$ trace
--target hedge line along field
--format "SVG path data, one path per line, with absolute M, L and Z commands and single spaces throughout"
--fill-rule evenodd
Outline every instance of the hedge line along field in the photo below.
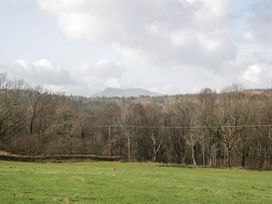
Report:
M 144 163 L 95 162 L 69 163 L 28 163 L 4 161 L 0 161 L 0 203 L 248 203 L 272 203 L 272 172 L 262 172 L 233 169 L 183 168 L 171 167 L 160 167 L 154 164 Z

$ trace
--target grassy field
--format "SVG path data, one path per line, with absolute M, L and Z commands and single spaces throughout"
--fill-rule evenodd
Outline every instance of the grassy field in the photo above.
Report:
M 272 172 L 262 172 L 239 170 L 205 169 L 198 168 L 194 169 L 169 167 L 159 167 L 153 164 L 101 162 L 79 163 L 27 163 L 0 161 L 0 203 L 134 203 L 242 203 L 272 203 Z

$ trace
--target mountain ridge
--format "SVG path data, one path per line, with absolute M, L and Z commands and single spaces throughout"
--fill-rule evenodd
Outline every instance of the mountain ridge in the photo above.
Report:
M 162 94 L 155 92 L 150 91 L 146 89 L 138 88 L 125 88 L 127 89 L 117 88 L 109 87 L 105 89 L 104 90 L 93 95 L 93 97 L 131 97 L 148 96 L 158 96 L 162 95 Z

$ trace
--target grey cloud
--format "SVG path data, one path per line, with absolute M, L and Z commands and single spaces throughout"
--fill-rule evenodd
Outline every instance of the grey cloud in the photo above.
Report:
M 96 92 L 110 86 L 115 87 L 121 87 L 121 79 L 122 75 L 126 70 L 124 66 L 113 61 L 104 59 L 94 60 L 96 61 L 74 62 L 69 62 L 61 64 L 56 64 L 46 59 L 39 60 L 32 61 L 20 60 L 16 60 L 12 62 L 8 63 L 0 63 L 0 73 L 6 73 L 9 78 L 23 79 L 27 82 L 32 86 L 40 85 L 53 91 L 87 95 L 91 95 Z
M 267 45 L 268 41 L 270 46 L 272 42 L 272 1 L 270 0 L 259 0 L 252 4 L 252 11 L 253 15 L 251 21 L 251 28 L 253 32 L 258 40 L 266 45 Z
M 32 84 L 35 85 L 51 84 L 56 85 L 70 85 L 75 83 L 70 74 L 68 71 L 61 68 L 55 65 L 52 65 L 48 60 L 42 59 L 40 60 L 34 61 L 16 60 L 7 64 L 2 64 L 0 70 L 1 68 L 1 72 L 5 72 L 6 73 L 12 77 L 16 77 L 18 79 L 23 79 Z

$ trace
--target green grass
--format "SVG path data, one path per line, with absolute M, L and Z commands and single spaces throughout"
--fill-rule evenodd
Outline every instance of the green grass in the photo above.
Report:
M 242 203 L 272 203 L 272 172 L 262 172 L 239 170 L 235 169 L 229 170 L 214 169 L 161 167 L 152 164 L 142 163 L 115 163 L 108 162 L 74 163 L 27 163 L 0 161 L 0 203 L 134 203 Z M 113 171 L 114 166 L 117 170 Z

